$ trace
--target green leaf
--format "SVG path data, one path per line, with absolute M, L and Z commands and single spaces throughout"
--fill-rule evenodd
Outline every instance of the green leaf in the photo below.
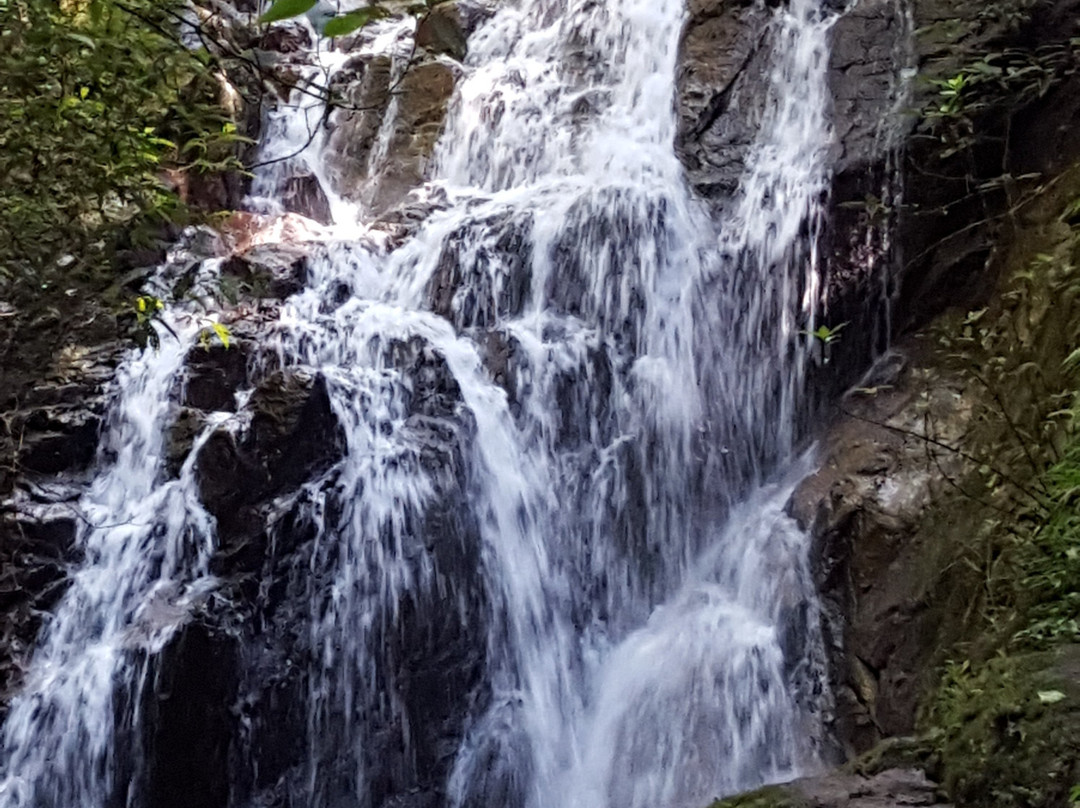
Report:
M 66 36 L 70 39 L 92 49 L 96 49 L 96 44 L 93 39 L 85 35 L 75 32 L 67 32 Z
M 323 30 L 323 35 L 327 37 L 334 37 L 346 35 L 363 27 L 373 21 L 387 16 L 388 12 L 380 6 L 372 5 L 335 17 L 328 21 Z
M 223 346 L 227 349 L 230 347 L 230 339 L 231 335 L 229 329 L 224 325 L 216 322 L 211 324 L 213 330 L 220 340 Z
M 316 5 L 317 0 L 276 0 L 267 11 L 258 20 L 263 23 L 273 22 L 293 18 L 306 12 Z

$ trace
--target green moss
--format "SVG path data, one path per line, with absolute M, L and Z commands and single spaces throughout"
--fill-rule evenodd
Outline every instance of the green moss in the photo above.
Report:
M 855 774 L 873 774 L 888 768 L 918 766 L 943 785 L 951 801 L 965 808 L 1064 808 L 1075 802 L 1080 776 L 1080 645 L 1080 585 L 1080 419 L 1080 230 L 1068 212 L 1080 193 L 1077 172 L 1068 172 L 1040 204 L 1039 224 L 1016 236 L 1003 266 L 1005 279 L 1000 292 L 985 309 L 943 320 L 936 333 L 940 369 L 953 371 L 974 403 L 960 447 L 969 461 L 953 496 L 944 498 L 925 517 L 927 528 L 950 556 L 938 570 L 933 607 L 944 617 L 932 641 L 957 661 L 943 665 L 942 677 L 921 709 L 919 738 L 886 743 L 849 766 Z
M 1080 769 L 1080 703 L 1074 691 L 1074 683 L 1062 674 L 1056 653 L 1034 653 L 1019 656 L 999 657 L 977 666 L 967 662 L 950 665 L 924 722 L 936 753 L 936 771 L 932 771 L 958 806 L 1067 806 Z
M 767 786 L 760 789 L 715 801 L 709 808 L 806 808 L 807 802 L 788 787 L 782 786 Z
M 938 761 L 937 751 L 931 738 L 924 736 L 889 737 L 867 752 L 846 764 L 843 769 L 846 774 L 870 777 L 888 769 L 899 768 L 920 768 L 926 770 L 936 768 Z

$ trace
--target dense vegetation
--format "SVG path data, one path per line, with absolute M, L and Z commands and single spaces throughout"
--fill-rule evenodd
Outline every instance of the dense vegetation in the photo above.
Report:
M 0 174 L 6 178 L 0 190 L 0 298 L 22 302 L 40 298 L 55 288 L 81 291 L 86 284 L 97 285 L 121 248 L 150 244 L 163 223 L 181 216 L 178 200 L 165 183 L 165 168 L 181 172 L 215 170 L 229 153 L 210 149 L 209 144 L 235 138 L 235 127 L 218 106 L 206 53 L 182 47 L 175 32 L 178 4 L 153 0 L 60 0 L 0 0 Z

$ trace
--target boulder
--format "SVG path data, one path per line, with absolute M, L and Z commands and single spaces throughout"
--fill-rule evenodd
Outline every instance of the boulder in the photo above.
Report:
M 459 329 L 493 327 L 499 321 L 520 315 L 530 294 L 532 249 L 530 233 L 531 221 L 493 217 L 464 224 L 458 233 L 446 240 L 437 267 L 428 284 L 427 295 L 432 311 L 446 318 Z M 465 245 L 476 245 L 478 234 L 484 237 L 477 248 L 466 250 Z
M 245 427 L 232 428 L 227 424 L 216 430 L 201 447 L 197 460 L 200 497 L 205 507 L 218 520 L 219 540 L 223 552 L 229 553 L 232 543 L 249 541 L 253 535 L 262 535 L 263 525 L 257 509 L 272 498 L 297 487 L 333 465 L 342 456 L 344 441 L 337 420 L 331 409 L 324 377 L 298 368 L 273 373 L 258 385 L 249 402 L 250 420 Z
M 264 244 L 255 246 L 226 260 L 221 267 L 222 276 L 233 278 L 239 283 L 243 292 L 255 298 L 272 298 L 283 299 L 302 290 L 307 276 L 308 251 L 300 247 L 286 244 Z
M 236 393 L 249 387 L 248 371 L 249 357 L 246 347 L 248 343 L 231 341 L 228 349 L 221 343 L 192 347 L 185 362 L 182 405 L 209 412 L 236 410 Z
M 334 172 L 332 180 L 336 192 L 347 198 L 364 202 L 376 215 L 392 209 L 426 178 L 430 159 L 443 125 L 449 100 L 456 82 L 457 71 L 450 63 L 440 60 L 422 61 L 409 67 L 399 81 L 395 81 L 389 56 L 360 56 L 342 71 L 335 84 L 347 103 L 331 116 L 328 161 Z M 378 165 L 372 165 L 370 158 L 378 145 Z M 394 88 L 391 106 L 391 84 Z
M 949 491 L 967 470 L 962 456 L 945 448 L 960 443 L 971 415 L 971 393 L 959 379 L 922 362 L 900 363 L 893 357 L 884 377 L 869 377 L 841 403 L 841 418 L 826 437 L 820 469 L 797 488 L 788 509 L 812 537 L 815 573 L 822 596 L 825 617 L 824 624 L 837 707 L 835 733 L 848 756 L 864 752 L 883 738 L 913 731 L 916 705 L 933 673 L 933 659 L 940 646 L 943 612 L 933 607 L 938 568 L 950 549 L 934 533 L 927 516 L 943 491 Z M 925 356 L 917 344 L 908 344 L 908 351 Z
M 459 61 L 463 60 L 467 52 L 467 40 L 480 26 L 494 14 L 494 8 L 490 3 L 476 2 L 469 0 L 446 0 L 431 7 L 428 13 L 419 19 L 416 34 L 416 42 L 418 46 L 436 54 L 447 55 Z
M 467 35 L 462 26 L 461 11 L 457 3 L 444 2 L 435 6 L 419 20 L 415 36 L 416 44 L 435 54 L 447 55 L 459 61 L 464 59 L 467 49 Z
M 292 176 L 286 181 L 279 200 L 285 211 L 299 214 L 323 225 L 333 224 L 330 204 L 319 180 L 315 175 L 307 173 Z

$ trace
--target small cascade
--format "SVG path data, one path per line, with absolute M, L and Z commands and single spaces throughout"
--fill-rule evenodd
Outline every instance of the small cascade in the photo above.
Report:
M 229 808 L 275 804 L 330 808 L 389 805 L 435 778 L 445 808 L 694 808 L 724 794 L 798 776 L 818 765 L 828 703 L 820 625 L 806 538 L 783 509 L 810 461 L 797 453 L 810 416 L 803 394 L 821 297 L 820 236 L 829 187 L 828 32 L 836 17 L 816 0 L 793 0 L 775 9 L 767 35 L 772 61 L 764 112 L 739 193 L 715 222 L 693 197 L 673 150 L 675 69 L 684 14 L 683 0 L 626 0 L 574 5 L 555 0 L 502 4 L 474 35 L 434 160 L 436 177 L 422 192 L 444 200 L 409 239 L 392 250 L 366 220 L 365 208 L 334 195 L 322 131 L 326 110 L 311 98 L 269 112 L 249 204 L 258 212 L 279 214 L 290 177 L 310 173 L 326 195 L 335 224 L 308 246 L 306 285 L 286 300 L 260 338 L 251 376 L 304 373 L 324 386 L 343 449 L 309 480 L 275 499 L 268 546 L 297 549 L 273 608 L 286 599 L 295 618 L 295 759 L 267 784 L 265 751 L 282 728 L 245 714 L 229 755 L 236 768 Z M 216 427 L 243 428 L 243 415 L 214 417 L 176 478 L 165 472 L 164 439 L 174 416 L 173 391 L 197 328 L 178 310 L 169 316 L 181 339 L 129 358 L 120 377 L 95 481 L 83 502 L 85 559 L 44 632 L 27 681 L 4 726 L 3 806 L 151 807 L 139 792 L 139 706 L 147 661 L 166 642 L 193 602 L 219 585 L 208 566 L 219 528 L 199 501 L 199 443 Z M 304 87 L 328 86 L 345 59 L 316 36 Z M 365 48 L 400 48 L 400 24 L 379 23 Z M 378 173 L 393 125 L 388 119 L 369 155 L 368 172 Z M 240 692 L 255 691 L 254 672 L 239 671 Z
M 159 351 L 132 352 L 116 375 L 117 404 L 112 410 L 99 451 L 99 473 L 77 506 L 82 563 L 70 578 L 70 585 L 44 627 L 22 692 L 12 701 L 2 734 L 4 773 L 0 788 L 0 804 L 7 806 L 98 806 L 140 803 L 136 793 L 125 794 L 141 763 L 138 746 L 121 743 L 137 735 L 138 708 L 149 662 L 184 621 L 192 605 L 207 595 L 213 585 L 206 566 L 213 547 L 214 525 L 200 504 L 193 463 L 188 461 L 174 478 L 167 473 L 166 442 L 173 409 L 172 397 L 187 349 L 193 344 L 199 325 L 180 313 L 170 323 L 176 339 L 163 340 Z

